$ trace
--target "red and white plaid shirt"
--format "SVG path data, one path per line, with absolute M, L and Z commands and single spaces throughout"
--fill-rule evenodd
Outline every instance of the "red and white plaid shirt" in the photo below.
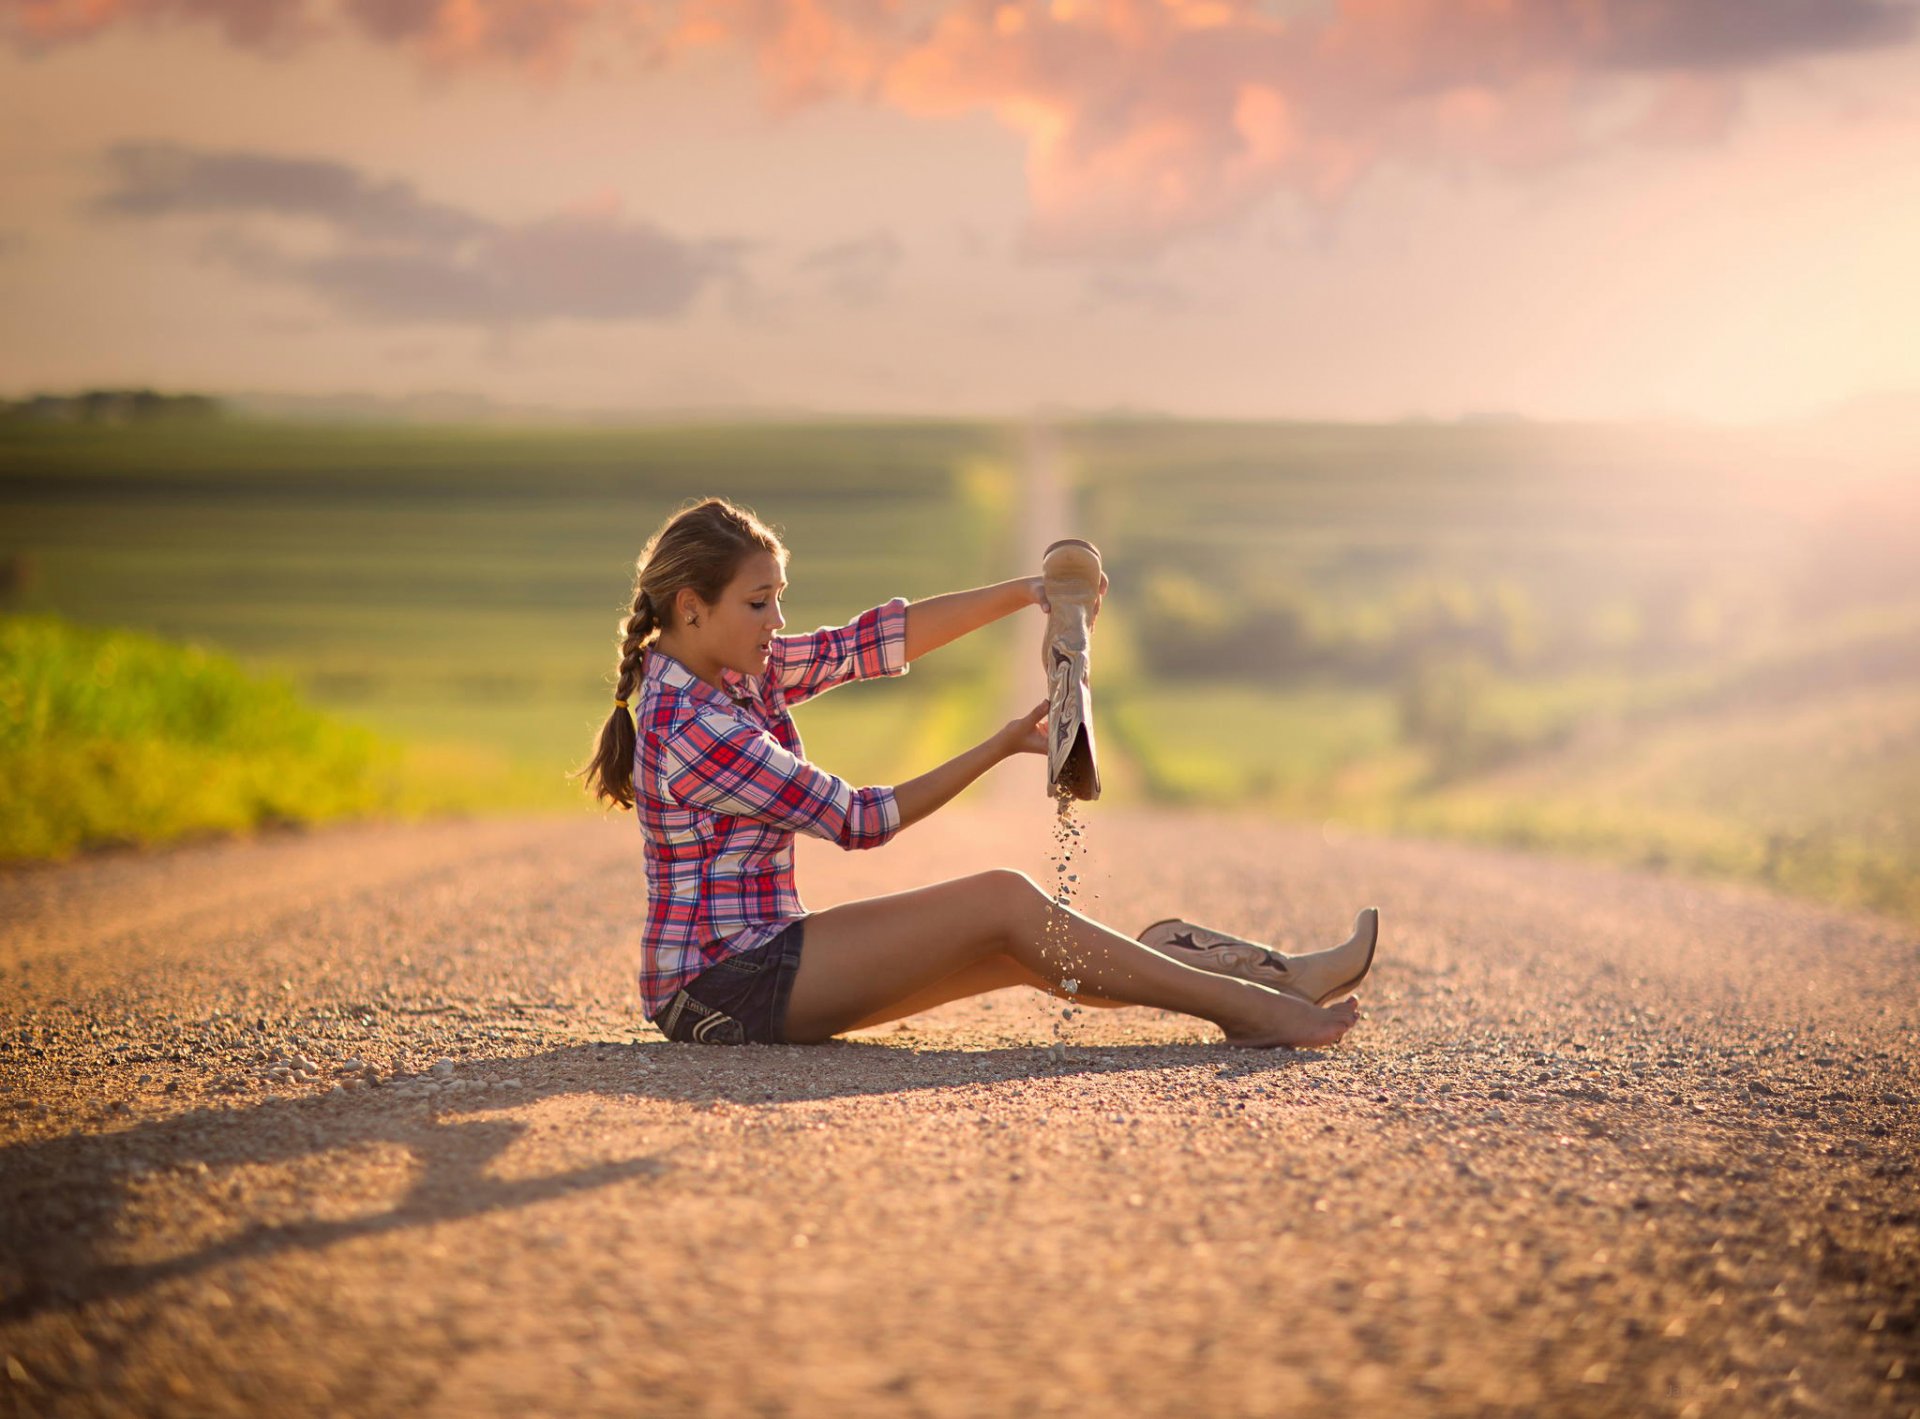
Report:
M 899 810 L 891 787 L 855 788 L 807 761 L 788 707 L 847 681 L 906 673 L 906 600 L 897 598 L 840 627 L 773 639 L 768 671 L 756 677 L 723 670 L 724 695 L 658 648 L 648 652 L 639 698 L 633 784 L 637 819 L 644 837 L 648 900 L 640 982 L 644 1011 L 653 1018 L 693 976 L 725 957 L 762 945 L 807 912 L 794 886 L 793 835 L 802 831 L 851 849 L 879 847 L 900 830 Z

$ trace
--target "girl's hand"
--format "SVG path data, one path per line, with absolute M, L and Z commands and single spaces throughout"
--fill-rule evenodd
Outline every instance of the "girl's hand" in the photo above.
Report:
M 1043 700 L 1031 711 L 1008 722 L 1000 731 L 998 737 L 1002 748 L 1008 756 L 1021 753 L 1046 754 L 1048 747 L 1048 725 L 1049 701 Z
M 1050 602 L 1045 593 L 1043 575 L 1026 579 L 1031 602 L 1044 612 L 1051 613 Z M 1103 570 L 1098 594 L 1089 618 L 1090 625 L 1097 621 L 1100 608 L 1110 584 L 1107 575 Z

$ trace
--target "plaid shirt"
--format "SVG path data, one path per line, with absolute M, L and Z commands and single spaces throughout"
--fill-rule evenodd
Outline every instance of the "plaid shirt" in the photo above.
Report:
M 721 958 L 761 946 L 806 912 L 794 883 L 793 834 L 804 832 L 850 849 L 878 847 L 900 829 L 899 810 L 891 787 L 857 789 L 806 761 L 788 707 L 849 680 L 905 674 L 906 600 L 897 598 L 840 627 L 773 639 L 768 670 L 760 677 L 723 670 L 724 695 L 658 648 L 647 654 L 639 699 L 633 784 L 637 819 L 644 837 L 649 899 L 639 981 L 645 1012 L 652 1019 L 687 981 Z

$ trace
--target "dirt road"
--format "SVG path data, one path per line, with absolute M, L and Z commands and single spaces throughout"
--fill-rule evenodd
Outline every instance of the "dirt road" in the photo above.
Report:
M 1219 1047 L 1212 1027 L 1153 1011 L 1092 1012 L 1063 1025 L 1039 996 L 1004 993 L 818 1049 L 669 1047 L 637 1015 L 630 978 L 645 893 L 630 819 L 355 829 L 0 873 L 0 1414 L 357 1415 L 1329 1414 L 1920 1415 L 1920 945 L 1902 928 L 1735 890 L 1450 846 L 1347 839 L 1245 821 L 1090 809 L 1085 906 L 1132 929 L 1172 911 L 1302 948 L 1343 938 L 1358 905 L 1382 906 L 1383 942 L 1363 1021 L 1334 1049 L 1250 1054 Z M 812 906 L 1006 863 L 1046 879 L 1047 805 L 955 808 L 879 852 L 847 856 L 804 843 L 800 882 Z

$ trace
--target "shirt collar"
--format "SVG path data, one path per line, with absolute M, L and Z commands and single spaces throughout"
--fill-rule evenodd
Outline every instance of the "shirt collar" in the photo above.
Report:
M 721 678 L 729 693 L 723 693 L 699 677 L 681 661 L 656 646 L 648 649 L 645 677 L 685 692 L 693 699 L 729 709 L 734 708 L 739 701 L 752 698 L 750 679 L 729 668 L 723 668 Z

